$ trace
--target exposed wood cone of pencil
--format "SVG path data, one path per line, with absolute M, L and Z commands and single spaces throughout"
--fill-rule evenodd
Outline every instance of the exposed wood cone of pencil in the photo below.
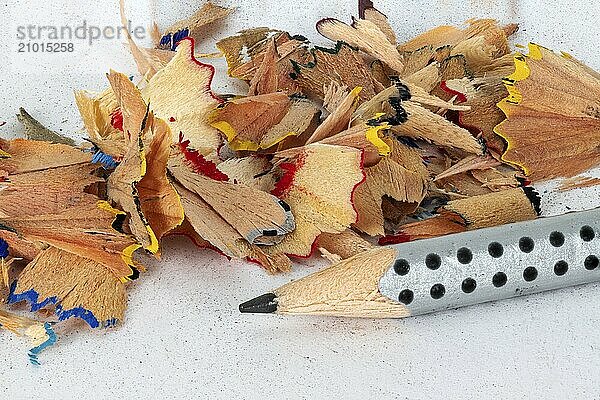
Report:
M 389 248 L 379 248 L 363 252 L 312 275 L 281 287 L 272 293 L 268 293 L 240 305 L 240 311 L 244 313 L 314 314 L 357 317 L 405 317 L 410 315 L 407 309 L 404 305 L 391 301 L 380 294 L 378 288 L 378 280 L 385 270 L 392 265 L 396 257 L 396 250 Z
M 165 236 L 186 236 L 198 247 L 219 252 L 224 264 L 235 258 L 260 265 L 268 274 L 283 273 L 294 267 L 293 260 L 321 254 L 332 266 L 241 305 L 241 312 L 296 313 L 370 317 L 404 317 L 598 280 L 598 211 L 542 218 L 553 214 L 544 196 L 553 193 L 596 193 L 600 185 L 600 74 L 573 57 L 530 44 L 526 54 L 512 51 L 509 41 L 519 27 L 489 19 L 470 19 L 463 27 L 441 26 L 400 44 L 388 18 L 369 1 L 361 0 L 353 24 L 330 18 L 317 21 L 317 31 L 332 42 L 326 47 L 314 46 L 301 34 L 265 28 L 248 29 L 214 43 L 220 54 L 211 51 L 206 26 L 219 23 L 234 11 L 209 3 L 163 31 L 153 24 L 151 49 L 140 46 L 129 33 L 125 40 L 139 71 L 133 78 L 113 70 L 97 77 L 106 83 L 101 93 L 76 92 L 75 99 L 87 137 L 83 144 L 52 130 L 16 105 L 26 138 L 0 140 L 0 295 L 8 304 L 0 309 L 0 327 L 30 336 L 36 345 L 29 353 L 34 364 L 38 353 L 55 342 L 54 325 L 75 317 L 98 329 L 116 326 L 126 317 L 129 282 L 145 277 L 140 252 L 160 258 Z M 227 64 L 226 74 L 247 86 L 242 93 L 219 93 L 212 81 L 216 73 L 226 75 L 211 65 L 211 59 L 223 55 Z M 20 317 L 7 308 L 25 302 L 38 318 Z M 122 23 L 127 26 L 127 3 L 119 1 Z M 590 209 L 600 206 L 600 196 L 589 195 Z

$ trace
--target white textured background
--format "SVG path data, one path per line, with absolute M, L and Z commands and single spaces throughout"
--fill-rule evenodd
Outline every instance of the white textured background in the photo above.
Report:
M 381 321 L 322 318 L 239 315 L 237 304 L 315 270 L 318 260 L 307 261 L 288 275 L 268 276 L 255 265 L 226 260 L 208 251 L 199 251 L 183 239 L 166 241 L 162 263 L 150 263 L 150 270 L 130 287 L 129 308 L 123 326 L 115 331 L 91 331 L 80 324 L 69 324 L 76 329 L 60 336 L 58 344 L 41 355 L 42 367 L 31 367 L 26 356 L 27 342 L 0 330 L 0 399 L 193 398 L 230 399 L 411 398 L 494 398 L 505 399 L 532 398 L 600 398 L 600 351 L 598 285 L 591 285 L 410 319 Z M 80 48 L 72 55 L 17 55 L 16 25 L 80 24 L 118 25 L 118 6 L 116 0 L 23 0 L 0 3 L 1 26 L 0 47 L 0 120 L 8 123 L 0 129 L 2 137 L 22 134 L 14 116 L 21 105 L 50 128 L 71 135 L 79 135 L 81 125 L 71 93 L 77 88 L 102 89 L 106 84 L 104 74 L 110 67 L 132 74 L 135 70 L 120 43 L 111 40 Z M 492 17 L 522 24 L 517 43 L 533 40 L 548 47 L 568 51 L 600 70 L 598 46 L 600 7 L 595 1 L 538 0 L 396 0 L 378 1 L 379 8 L 388 15 L 401 40 L 441 23 L 459 23 L 471 17 Z M 199 51 L 210 52 L 216 39 L 248 27 L 268 26 L 300 33 L 319 44 L 327 43 L 315 33 L 314 22 L 326 16 L 347 20 L 356 13 L 355 1 L 243 1 L 221 1 L 224 6 L 236 6 L 239 10 L 219 29 L 212 29 Z M 197 9 L 201 1 L 140 0 L 128 6 L 128 15 L 135 25 L 146 25 L 155 18 L 162 28 Z M 234 93 L 240 86 L 218 78 L 217 90 Z M 216 63 L 219 75 L 224 76 L 223 63 Z

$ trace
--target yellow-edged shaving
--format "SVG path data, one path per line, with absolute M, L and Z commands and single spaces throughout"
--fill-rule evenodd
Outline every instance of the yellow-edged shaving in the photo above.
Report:
M 145 249 L 153 254 L 154 254 L 158 253 L 159 249 L 159 242 L 155 234 L 152 229 L 148 224 L 146 227 L 148 234 L 150 238 L 150 243 L 149 245 L 145 247 Z
M 224 121 L 219 121 L 209 124 L 213 127 L 217 129 L 223 133 L 226 137 L 229 143 L 233 142 L 237 134 L 235 130 L 233 128 L 228 122 Z
M 294 132 L 290 131 L 283 135 L 270 142 L 268 142 L 260 146 L 263 149 L 267 149 L 272 147 L 281 142 L 289 137 L 294 136 L 298 136 L 299 134 L 298 132 Z
M 379 155 L 383 156 L 387 156 L 390 154 L 391 150 L 390 146 L 386 142 L 382 140 L 382 136 L 381 131 L 384 130 L 389 129 L 389 124 L 385 123 L 378 126 L 374 126 L 369 128 L 366 132 L 366 138 L 379 150 Z
M 139 270 L 144 270 L 143 266 L 135 263 L 133 259 L 133 254 L 139 249 L 143 247 L 141 245 L 136 243 L 129 246 L 124 249 L 121 253 L 121 258 L 125 264 L 131 267 L 135 268 Z M 98 208 L 111 213 L 115 215 L 126 215 L 126 213 L 113 207 L 106 201 L 100 199 L 97 203 Z M 148 227 L 147 227 L 149 235 L 151 239 L 151 245 L 145 249 L 155 254 L 158 250 L 158 241 L 152 230 Z M 120 281 L 124 283 L 131 281 L 131 279 L 127 277 L 119 277 Z
M 502 155 L 502 160 L 523 170 L 529 179 L 534 182 L 561 177 L 572 177 L 597 165 L 600 159 L 597 146 L 600 129 L 597 107 L 600 90 L 598 82 L 600 75 L 578 60 L 559 54 L 531 42 L 528 55 L 516 54 L 515 59 L 515 72 L 502 81 L 509 93 L 508 97 L 497 104 L 506 118 L 494 127 L 494 132 L 508 143 Z
M 363 88 L 364 87 L 358 86 L 351 90 L 350 94 L 353 96 L 357 97 L 355 100 L 355 101 L 359 101 L 358 100 L 358 96 L 363 89 Z
M 529 51 L 529 53 L 527 56 L 535 60 L 541 60 L 543 57 L 542 53 L 540 49 L 541 46 L 538 45 L 534 43 L 529 43 L 528 47 Z
M 516 87 L 516 83 L 529 78 L 531 71 L 525 58 L 529 57 L 536 60 L 542 59 L 542 54 L 538 45 L 529 42 L 529 54 L 525 55 L 521 53 L 516 53 L 514 57 L 515 71 L 503 80 L 504 85 L 508 92 L 508 96 L 497 104 L 498 108 L 504 113 L 507 118 L 510 118 L 510 107 L 521 103 L 524 97 Z M 530 172 L 527 167 L 519 163 L 505 159 L 504 155 L 509 150 L 513 148 L 513 143 L 504 134 L 501 128 L 504 121 L 494 128 L 494 132 L 506 141 L 507 146 L 505 151 L 501 158 L 504 162 L 522 169 L 526 175 Z
M 114 208 L 108 202 L 104 200 L 99 200 L 97 203 L 98 208 L 105 211 L 109 212 L 115 215 L 125 215 L 125 213 L 124 212 Z
M 563 51 L 560 52 L 562 56 L 566 59 L 571 60 L 575 59 L 574 58 L 570 53 Z
M 244 140 L 240 140 L 236 138 L 232 140 L 229 144 L 232 149 L 238 151 L 258 151 L 261 147 L 260 145 L 251 141 Z
M 141 265 L 136 264 L 133 259 L 133 255 L 136 251 L 142 247 L 141 245 L 137 244 L 132 244 L 126 248 L 122 251 L 121 256 L 122 260 L 130 267 L 135 268 L 139 270 L 144 270 Z M 132 281 L 132 279 L 128 277 L 119 277 L 119 280 L 124 283 Z
M 147 163 L 145 155 L 145 152 L 143 148 L 144 147 L 140 148 L 140 178 L 142 178 L 146 175 L 147 167 Z

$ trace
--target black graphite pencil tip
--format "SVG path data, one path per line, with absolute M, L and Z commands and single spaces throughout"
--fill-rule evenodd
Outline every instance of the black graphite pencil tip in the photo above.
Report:
M 239 305 L 239 309 L 241 313 L 273 313 L 277 311 L 277 296 L 272 293 L 267 293 L 250 300 Z

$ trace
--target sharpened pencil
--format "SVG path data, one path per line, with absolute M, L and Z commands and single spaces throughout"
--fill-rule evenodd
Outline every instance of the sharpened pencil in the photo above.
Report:
M 600 280 L 599 258 L 600 254 L 600 209 L 592 210 L 451 235 L 443 237 L 371 249 L 303 278 L 285 285 L 273 291 L 241 304 L 239 308 L 242 313 L 304 314 L 377 318 L 399 318 L 433 312 L 592 282 Z
M 263 295 L 240 305 L 240 312 L 252 312 L 267 313 L 274 312 L 282 314 L 317 314 L 356 317 L 404 317 L 409 315 L 407 308 L 403 305 L 388 299 L 379 293 L 378 286 L 379 277 L 393 264 L 396 257 L 396 252 L 393 248 L 383 247 L 361 253 L 351 258 L 342 261 L 321 271 L 285 285 L 271 293 Z

